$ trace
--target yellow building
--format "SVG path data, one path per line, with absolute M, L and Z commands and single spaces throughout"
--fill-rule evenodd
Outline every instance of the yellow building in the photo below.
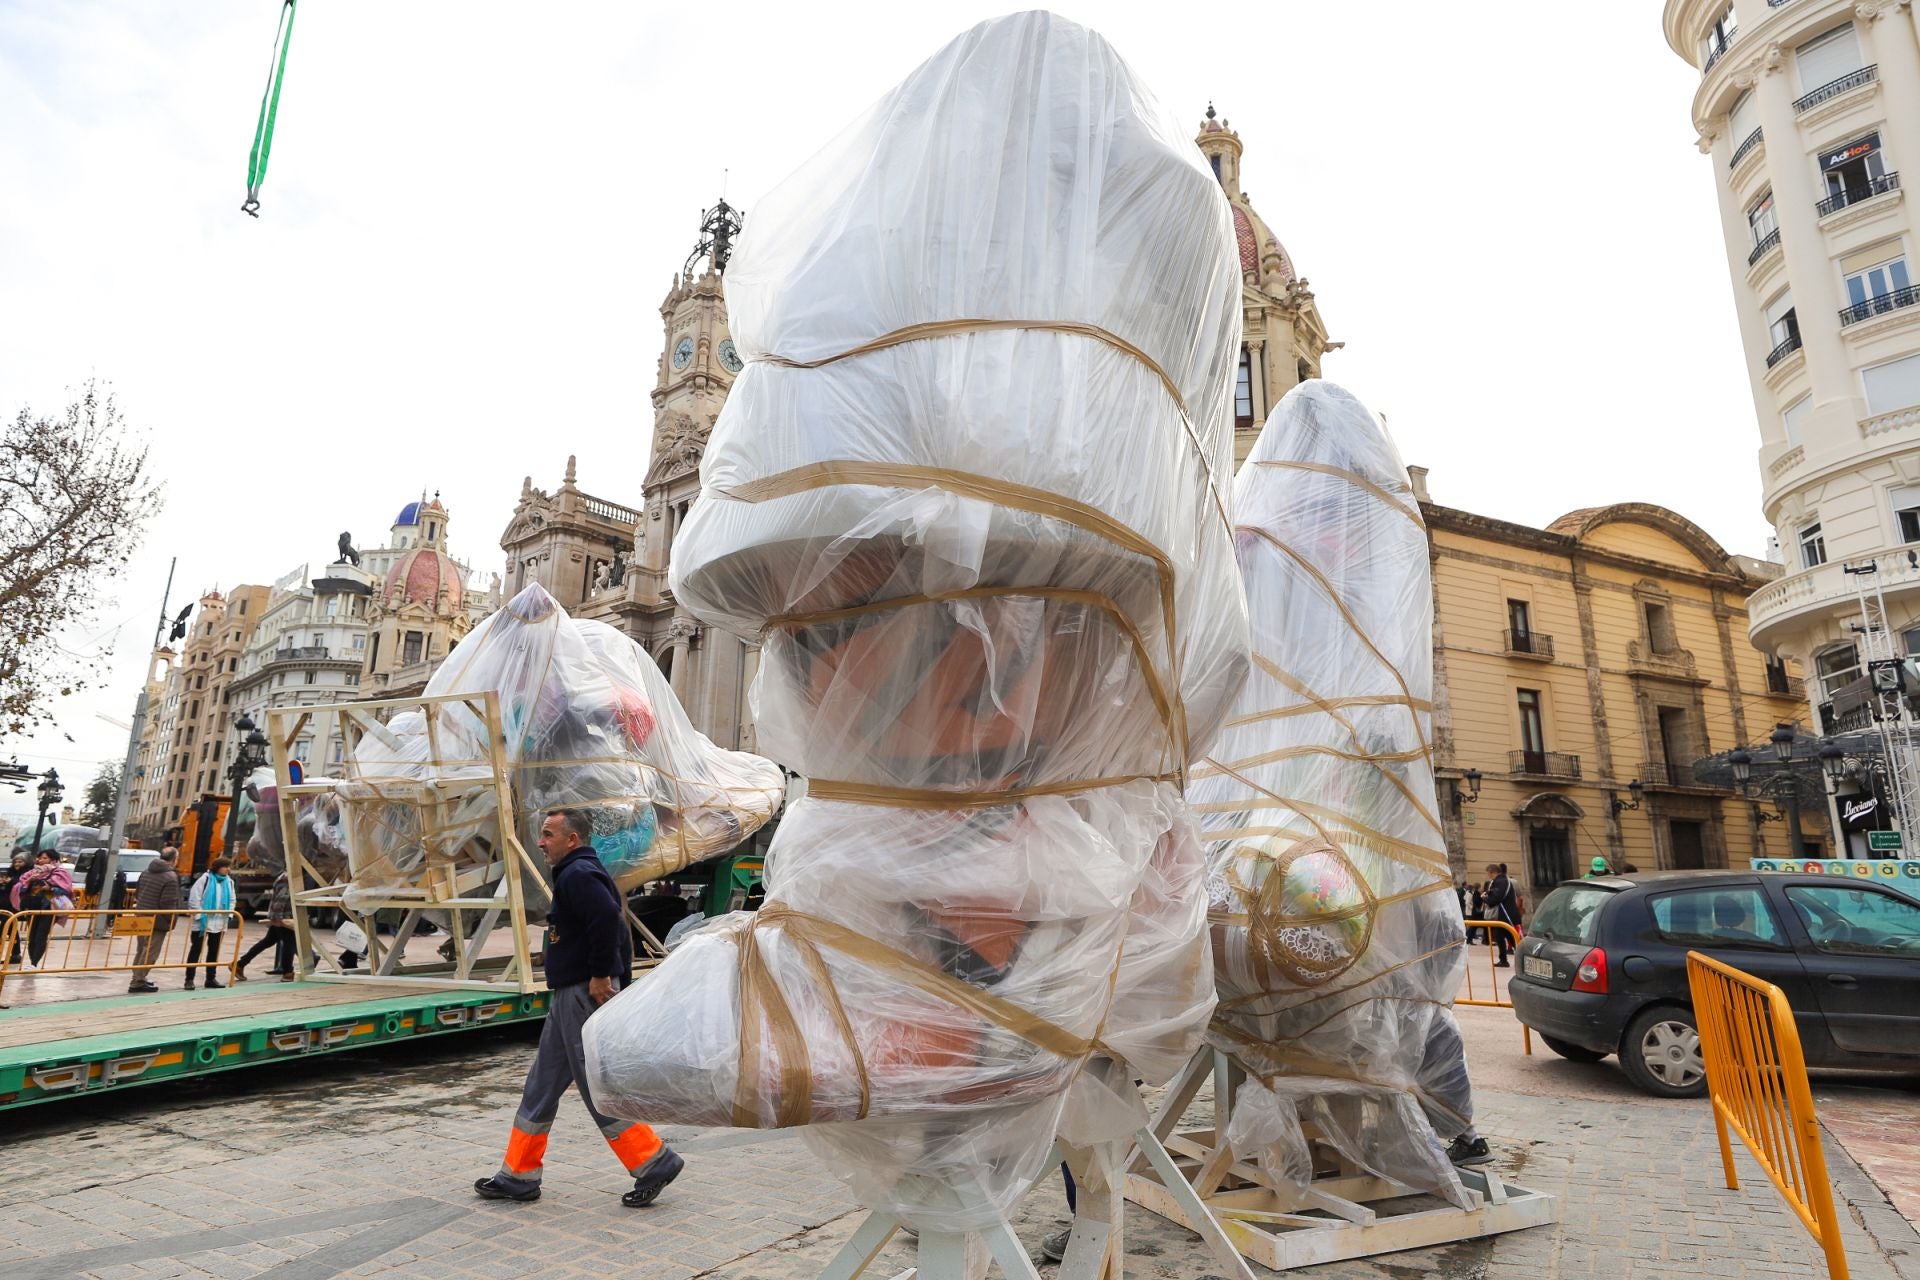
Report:
M 1748 641 L 1747 597 L 1781 571 L 1779 566 L 1729 554 L 1697 526 L 1663 507 L 1632 503 L 1575 511 L 1541 530 L 1435 505 L 1428 498 L 1422 468 L 1411 471 L 1429 529 L 1435 592 L 1435 746 L 1450 857 L 1462 878 L 1478 882 L 1490 862 L 1506 863 L 1531 908 L 1552 884 L 1584 874 L 1594 856 L 1642 870 L 1742 866 L 1749 857 L 1786 855 L 1789 841 L 1771 802 L 1764 805 L 1695 778 L 1695 761 L 1766 740 L 1775 727 L 1805 715 L 1804 692 L 1797 671 L 1770 659 Z M 1830 846 L 1818 806 L 1803 806 L 1809 857 Z

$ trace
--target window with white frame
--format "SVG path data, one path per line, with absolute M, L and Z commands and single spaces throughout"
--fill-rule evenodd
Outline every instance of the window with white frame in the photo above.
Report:
M 1920 543 L 1920 486 L 1900 486 L 1890 491 L 1890 499 L 1895 517 L 1896 530 L 1901 543 Z
M 1760 126 L 1757 94 L 1748 90 L 1737 99 L 1729 114 L 1729 135 L 1733 146 L 1740 147 Z
M 1737 21 L 1733 4 L 1725 5 L 1703 34 L 1701 44 L 1703 62 L 1709 62 L 1722 53 L 1737 31 Z
M 1790 444 L 1800 443 L 1802 439 L 1802 430 L 1811 406 L 1811 394 L 1803 396 L 1782 412 L 1782 419 L 1786 441 Z
M 1855 307 L 1888 300 L 1889 296 L 1909 287 L 1911 283 L 1908 266 L 1903 253 L 1868 267 L 1857 270 L 1845 276 L 1845 286 L 1849 302 Z
M 1840 207 L 1875 194 L 1875 183 L 1888 173 L 1877 131 L 1826 152 L 1820 155 L 1821 172 L 1825 191 Z
M 1920 405 L 1920 355 L 1914 355 L 1864 369 L 1862 375 L 1868 415 L 1875 416 Z
M 1773 193 L 1770 188 L 1747 210 L 1747 217 L 1753 242 L 1756 246 L 1777 230 L 1777 220 L 1774 207 Z
M 1802 567 L 1810 569 L 1826 563 L 1826 551 L 1821 524 L 1817 521 L 1801 527 L 1798 537 Z
M 1791 290 L 1785 290 L 1770 303 L 1766 312 L 1766 317 L 1770 344 L 1776 348 L 1790 339 L 1798 337 L 1798 325 Z
M 1815 669 L 1819 678 L 1823 701 L 1831 701 L 1836 693 L 1858 678 L 1861 673 L 1858 656 L 1855 645 L 1848 643 L 1819 652 L 1815 657 Z

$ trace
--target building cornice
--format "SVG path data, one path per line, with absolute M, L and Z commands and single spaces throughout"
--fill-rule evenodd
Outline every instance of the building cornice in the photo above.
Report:
M 1596 518 L 1644 523 L 1673 537 L 1698 555 L 1716 555 L 1730 563 L 1726 570 L 1681 565 L 1639 557 L 1586 543 L 1579 536 L 1535 528 L 1422 501 L 1420 509 L 1430 531 L 1447 531 L 1564 557 L 1570 561 L 1603 564 L 1629 571 L 1720 587 L 1747 593 L 1766 583 L 1732 568 L 1730 557 L 1708 535 L 1677 514 L 1649 504 L 1620 504 L 1595 510 Z

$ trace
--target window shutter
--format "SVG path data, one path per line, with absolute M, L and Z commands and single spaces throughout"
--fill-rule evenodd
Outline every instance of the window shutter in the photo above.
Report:
M 1802 94 L 1806 93 L 1830 83 L 1861 67 L 1862 61 L 1857 36 L 1852 25 L 1848 24 L 1796 49 L 1796 55 Z
M 1862 370 L 1869 417 L 1920 405 L 1920 354 Z
M 1811 395 L 1801 397 L 1782 414 L 1786 441 L 1791 444 L 1802 441 L 1802 428 L 1811 407 Z
M 1737 147 L 1746 140 L 1760 124 L 1758 106 L 1755 94 L 1750 91 L 1742 94 L 1730 113 L 1729 132 L 1732 144 Z

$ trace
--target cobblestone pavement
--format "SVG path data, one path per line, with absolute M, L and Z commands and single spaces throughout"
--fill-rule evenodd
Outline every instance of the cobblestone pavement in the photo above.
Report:
M 359 1277 L 639 1277 L 645 1280 L 792 1280 L 813 1276 L 859 1223 L 857 1206 L 792 1135 L 668 1128 L 664 1134 L 689 1157 L 687 1171 L 655 1208 L 633 1212 L 617 1203 L 626 1183 L 580 1108 L 569 1100 L 554 1130 L 544 1199 L 529 1205 L 478 1202 L 468 1184 L 495 1167 L 533 1041 L 527 1030 L 505 1029 L 453 1040 L 369 1050 L 0 1116 L 0 1275 L 12 1280 L 161 1280 L 166 1277 L 307 1280 Z M 1517 1056 L 1518 1036 L 1504 1010 L 1464 1010 L 1480 1091 L 1481 1127 L 1503 1156 L 1498 1168 L 1518 1184 L 1560 1196 L 1560 1223 L 1501 1237 L 1316 1268 L 1305 1274 L 1347 1280 L 1764 1277 L 1821 1275 L 1817 1249 L 1744 1153 L 1741 1191 L 1720 1187 L 1716 1141 L 1703 1104 L 1650 1102 L 1607 1080 L 1600 1068 L 1535 1057 L 1509 1073 L 1494 1067 L 1499 1054 Z M 1920 1279 L 1920 1237 L 1836 1143 L 1831 1152 L 1854 1277 Z M 1129 1217 L 1129 1276 L 1200 1280 L 1215 1273 L 1191 1234 L 1137 1210 Z M 1065 1217 L 1059 1181 L 1048 1178 L 1022 1203 L 1016 1227 L 1031 1245 Z M 1823 1086 L 1828 1116 L 1887 1091 Z M 911 1261 L 896 1243 L 872 1272 L 887 1277 Z

